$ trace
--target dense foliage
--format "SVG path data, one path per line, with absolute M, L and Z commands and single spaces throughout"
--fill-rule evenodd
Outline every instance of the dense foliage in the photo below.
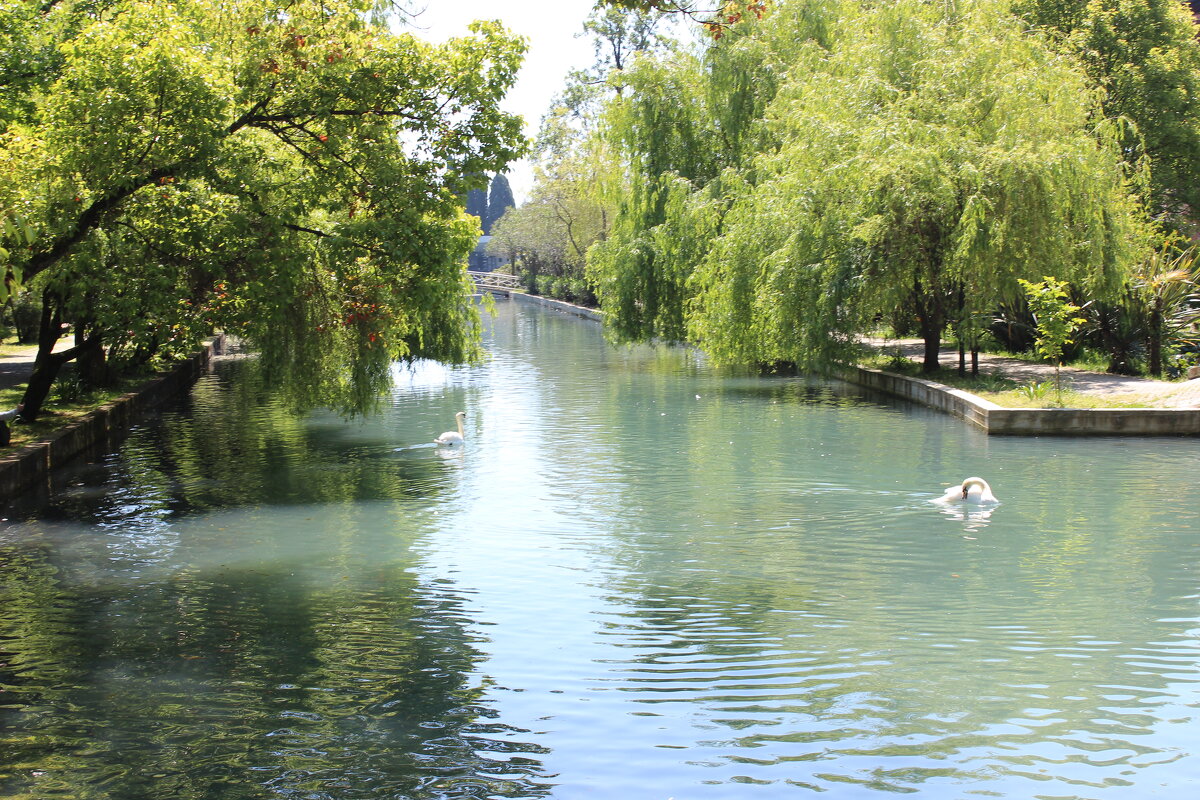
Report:
M 1200 41 L 1188 5 L 1177 0 L 1094 0 L 1085 3 L 1074 0 L 1016 0 L 1015 9 L 1025 19 L 1047 32 L 1055 46 L 1076 58 L 1093 84 L 1101 90 L 1100 99 L 1106 118 L 1129 120 L 1122 145 L 1150 159 L 1150 206 L 1168 226 L 1190 226 L 1189 211 L 1200 206 L 1200 64 Z
M 472 35 L 435 46 L 388 26 L 385 5 L 371 1 L 185 0 L 168 4 L 133 0 L 64 0 L 42 4 L 10 1 L 0 6 L 0 36 L 6 46 L 0 69 L 0 209 L 4 213 L 6 286 L 37 293 L 44 300 L 38 368 L 26 394 L 25 414 L 35 416 L 60 364 L 73 356 L 87 359 L 89 375 L 193 346 L 215 324 L 252 341 L 301 405 L 328 403 L 350 411 L 369 408 L 388 379 L 393 360 L 425 356 L 460 362 L 476 353 L 475 314 L 464 301 L 462 265 L 478 234 L 478 223 L 463 213 L 459 198 L 524 151 L 519 119 L 496 106 L 514 79 L 525 45 L 494 23 L 475 24 Z M 64 323 L 73 324 L 77 347 L 56 356 L 49 352 Z
M 582 33 L 592 37 L 595 60 L 588 68 L 571 72 L 564 88 L 543 118 L 535 149 L 536 186 L 525 204 L 509 213 L 495 230 L 489 251 L 512 262 L 529 290 L 572 302 L 594 305 L 597 299 L 585 275 L 587 254 L 592 245 L 607 238 L 616 210 L 620 172 L 613 148 L 599 135 L 600 111 L 606 101 L 625 94 L 628 71 L 636 59 L 666 46 L 668 40 L 662 30 L 663 14 L 652 10 L 625 13 L 612 8 L 597 8 L 584 24 Z
M 625 92 L 608 100 L 598 117 L 597 132 L 619 174 L 611 234 L 590 248 L 587 265 L 612 333 L 619 341 L 658 338 L 695 341 L 719 361 L 818 367 L 853 357 L 860 336 L 892 321 L 896 330 L 915 328 L 926 341 L 925 368 L 936 369 L 938 342 L 948 330 L 973 346 L 999 309 L 1025 306 L 1020 281 L 1048 277 L 1068 281 L 1077 295 L 1100 302 L 1124 297 L 1167 230 L 1189 225 L 1193 141 L 1200 130 L 1192 87 L 1199 73 L 1193 23 L 1176 4 L 1154 0 L 1078 3 L 987 1 L 874 3 L 851 0 L 780 0 L 761 14 L 729 14 L 719 37 L 638 59 L 624 73 Z

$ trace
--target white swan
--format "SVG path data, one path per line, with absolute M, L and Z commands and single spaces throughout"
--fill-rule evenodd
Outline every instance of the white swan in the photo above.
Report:
M 955 485 L 946 489 L 944 494 L 936 501 L 945 503 L 958 502 L 981 504 L 994 504 L 999 502 L 986 481 L 979 477 L 968 477 L 959 485 Z
M 458 428 L 457 432 L 453 431 L 447 431 L 438 436 L 435 440 L 436 444 L 451 446 L 459 446 L 465 443 L 464 434 L 463 420 L 466 416 L 465 412 L 459 411 L 455 415 Z

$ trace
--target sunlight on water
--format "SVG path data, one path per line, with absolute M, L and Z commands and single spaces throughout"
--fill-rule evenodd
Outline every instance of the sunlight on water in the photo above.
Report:
M 769 798 L 821 791 L 839 799 L 916 792 L 922 797 L 1179 798 L 1200 787 L 1200 512 L 1190 494 L 1200 462 L 1194 441 L 989 438 L 951 418 L 822 381 L 717 373 L 690 350 L 609 347 L 593 323 L 502 303 L 486 340 L 492 357 L 481 367 L 399 369 L 386 414 L 351 422 L 323 412 L 295 419 L 262 386 L 251 359 L 228 363 L 197 385 L 187 404 L 134 431 L 118 451 L 63 474 L 51 501 L 8 510 L 0 541 L 0 796 L 15 798 Z M 1003 503 L 993 509 L 944 508 L 929 501 L 969 473 L 987 476 Z M 451 451 L 431 445 L 466 410 L 467 447 Z

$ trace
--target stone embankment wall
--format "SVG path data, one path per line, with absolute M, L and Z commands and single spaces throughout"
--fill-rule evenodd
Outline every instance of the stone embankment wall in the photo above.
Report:
M 87 450 L 110 443 L 122 437 L 134 423 L 146 413 L 189 388 L 208 368 L 214 352 L 220 352 L 222 342 L 219 337 L 193 356 L 134 391 L 126 394 L 96 409 L 86 417 L 58 432 L 48 439 L 28 445 L 0 458 L 0 505 L 49 481 L 51 471 Z
M 934 382 L 859 367 L 843 371 L 838 377 L 854 384 L 910 400 L 961 418 L 994 435 L 1136 435 L 1145 436 L 1168 435 L 1200 435 L 1200 410 L 1186 409 L 1020 409 L 1003 407 L 967 392 Z
M 511 292 L 506 295 L 519 302 L 533 304 L 589 319 L 599 321 L 603 320 L 603 314 L 597 310 L 568 303 L 564 301 L 534 295 L 530 295 L 519 292 Z

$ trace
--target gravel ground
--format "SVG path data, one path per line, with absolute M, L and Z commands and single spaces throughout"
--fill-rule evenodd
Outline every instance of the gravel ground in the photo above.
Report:
M 1179 382 L 1165 381 L 1093 372 L 1069 367 L 1062 367 L 1063 385 L 1079 393 L 1110 398 L 1124 402 L 1138 402 L 1150 407 L 1171 408 L 1200 408 L 1200 379 Z M 1053 380 L 1054 365 L 1032 362 L 981 353 L 979 357 L 980 372 L 998 374 L 1023 382 Z M 923 342 L 915 339 L 897 340 L 871 340 L 872 344 L 889 350 L 899 347 L 906 356 L 919 361 L 923 356 Z M 940 361 L 944 366 L 958 364 L 958 353 L 956 349 L 942 349 L 940 353 Z

